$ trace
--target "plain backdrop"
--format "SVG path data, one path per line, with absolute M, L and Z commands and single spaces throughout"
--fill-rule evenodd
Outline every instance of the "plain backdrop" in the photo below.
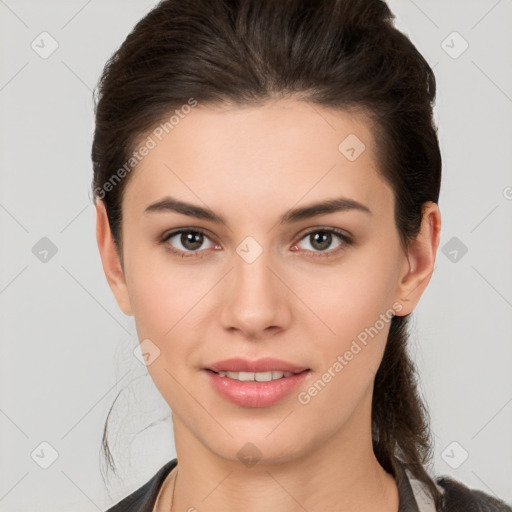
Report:
M 116 304 L 104 276 L 95 240 L 95 212 L 89 192 L 92 175 L 90 151 L 94 126 L 92 93 L 106 60 L 123 41 L 135 23 L 157 3 L 149 0 L 0 0 L 1 65 L 0 70 L 1 183 L 0 188 L 0 366 L 0 511 L 86 512 L 105 509 L 146 482 L 166 462 L 175 456 L 168 408 L 132 351 L 138 343 L 132 318 L 125 317 Z M 441 246 L 431 283 L 414 315 L 411 349 L 421 374 L 421 387 L 429 405 L 435 439 L 433 474 L 451 475 L 469 486 L 498 496 L 512 504 L 512 72 L 512 0 L 394 0 L 389 2 L 400 28 L 406 32 L 434 69 L 439 87 L 436 115 L 443 158 L 443 181 L 440 203 L 443 219 Z M 100 454 L 103 426 L 110 406 L 121 389 L 110 438 L 119 476 L 103 475 Z M 107 493 L 102 476 L 110 477 Z

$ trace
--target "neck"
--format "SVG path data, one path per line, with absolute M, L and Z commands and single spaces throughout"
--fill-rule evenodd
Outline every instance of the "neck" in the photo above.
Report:
M 362 510 L 370 512 L 396 512 L 398 508 L 398 490 L 392 476 L 381 467 L 374 455 L 371 439 L 371 424 L 368 417 L 361 421 L 361 417 L 338 432 L 321 445 L 314 447 L 301 455 L 290 457 L 286 462 L 266 463 L 263 458 L 256 464 L 249 467 L 236 460 L 228 460 L 214 453 L 203 445 L 179 419 L 173 417 L 178 463 L 178 475 L 174 496 L 173 512 L 207 510 L 211 512 L 260 511 L 263 504 L 266 509 L 288 512 L 327 510 L 345 511 Z

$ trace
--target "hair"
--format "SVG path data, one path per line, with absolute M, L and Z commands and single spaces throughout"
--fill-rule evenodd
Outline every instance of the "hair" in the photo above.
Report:
M 123 192 L 131 175 L 126 166 L 141 140 L 175 111 L 195 101 L 203 106 L 228 105 L 257 106 L 269 101 L 287 97 L 338 110 L 358 112 L 370 121 L 379 171 L 393 190 L 395 222 L 404 248 L 419 233 L 424 204 L 430 201 L 438 203 L 441 178 L 441 156 L 433 112 L 436 93 L 436 81 L 432 69 L 407 36 L 394 27 L 394 15 L 382 0 L 163 0 L 138 23 L 106 64 L 99 82 L 95 110 L 96 122 L 92 150 L 94 196 L 104 201 L 112 236 L 122 260 L 122 240 L 121 233 Z M 407 315 L 393 317 L 382 362 L 375 377 L 372 407 L 372 435 L 374 452 L 382 467 L 396 476 L 399 460 L 418 480 L 425 483 L 436 503 L 442 498 L 426 468 L 433 454 L 428 414 L 419 391 L 415 367 L 408 354 L 408 319 Z M 104 430 L 103 450 L 111 462 L 107 439 L 107 420 Z

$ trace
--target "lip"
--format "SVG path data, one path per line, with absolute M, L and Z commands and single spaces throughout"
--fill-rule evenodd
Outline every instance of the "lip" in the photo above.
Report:
M 252 361 L 241 358 L 232 358 L 219 361 L 209 365 L 205 368 L 217 372 L 221 371 L 248 372 L 284 371 L 285 372 L 298 373 L 308 369 L 306 366 L 301 366 L 281 360 L 269 357 Z
M 210 365 L 203 369 L 214 390 L 230 402 L 239 406 L 258 408 L 271 406 L 277 403 L 288 395 L 304 381 L 311 372 L 309 368 L 273 358 L 267 358 L 251 361 L 240 358 L 231 358 Z M 253 381 L 240 381 L 226 377 L 222 377 L 215 372 L 223 371 L 246 372 L 280 371 L 293 373 L 293 375 L 270 381 L 263 382 Z

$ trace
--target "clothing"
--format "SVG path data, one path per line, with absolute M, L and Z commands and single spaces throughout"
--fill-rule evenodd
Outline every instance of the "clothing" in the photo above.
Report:
M 470 489 L 461 483 L 445 477 L 436 480 L 436 484 L 443 495 L 443 506 L 440 512 L 512 512 L 512 508 L 503 502 L 481 491 Z M 157 497 L 164 481 L 168 475 L 177 465 L 177 459 L 175 458 L 166 463 L 156 474 L 141 487 L 110 508 L 105 512 L 153 512 Z M 436 512 L 434 505 L 425 492 L 423 484 L 417 480 L 411 478 L 408 472 L 400 462 L 395 477 L 399 494 L 399 512 Z

